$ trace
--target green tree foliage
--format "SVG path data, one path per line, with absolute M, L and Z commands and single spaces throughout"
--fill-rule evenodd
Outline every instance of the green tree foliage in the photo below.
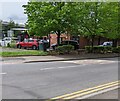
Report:
M 52 31 L 56 32 L 57 30 L 65 32 L 66 31 L 70 34 L 87 36 L 88 37 L 92 39 L 92 46 L 94 41 L 95 40 L 93 40 L 95 36 L 101 36 L 112 39 L 116 39 L 119 38 L 118 33 L 118 21 L 119 17 L 118 15 L 119 3 L 115 2 L 66 2 L 29 2 L 28 5 L 24 5 L 25 12 L 28 16 L 27 26 L 29 27 L 29 32 L 34 33 L 37 35 L 46 35 Z
M 25 12 L 28 16 L 28 20 L 27 22 L 29 29 L 30 32 L 33 32 L 37 34 L 42 35 L 50 33 L 52 31 L 56 32 L 58 30 L 62 31 L 66 31 L 69 30 L 69 31 L 73 28 L 71 28 L 73 24 L 74 18 L 75 18 L 74 13 L 72 15 L 71 10 L 72 10 L 74 9 L 70 9 L 75 5 L 71 5 L 74 3 L 57 2 L 53 3 L 52 2 L 48 3 L 44 2 L 29 2 L 28 5 L 24 5 L 25 11 Z
M 53 24 L 54 25 L 57 23 L 54 19 L 55 15 L 54 17 L 55 14 L 53 14 L 54 12 L 52 11 L 54 11 L 53 7 L 50 6 L 53 6 L 47 3 L 35 2 L 30 2 L 29 1 L 28 6 L 25 7 L 24 5 L 27 14 L 28 16 L 28 22 L 27 22 L 29 29 L 29 31 L 33 33 L 34 32 L 36 34 L 40 34 L 38 35 L 42 34 L 40 35 L 48 34 L 49 31 L 54 29 L 53 26 L 54 28 Z
M 100 10 L 101 15 L 101 19 L 100 26 L 101 24 L 100 28 L 102 28 L 104 34 L 102 35 L 105 37 L 112 39 L 117 39 L 118 37 L 118 17 L 119 19 L 118 12 L 118 4 L 119 3 L 115 2 L 110 3 L 112 2 L 108 3 L 102 3 L 103 6 L 101 8 L 101 12 Z

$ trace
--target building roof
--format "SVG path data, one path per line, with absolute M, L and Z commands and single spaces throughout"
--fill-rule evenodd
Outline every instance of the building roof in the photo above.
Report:
M 24 28 L 11 28 L 11 30 L 16 30 L 25 31 L 29 29 Z

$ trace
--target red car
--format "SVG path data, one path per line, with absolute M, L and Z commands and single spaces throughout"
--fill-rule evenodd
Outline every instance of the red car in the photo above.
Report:
M 20 49 L 23 47 L 24 48 L 31 48 L 35 50 L 36 49 L 38 49 L 39 45 L 39 40 L 35 39 L 28 39 L 30 40 L 25 40 L 22 42 L 18 42 L 17 44 L 17 48 L 21 48 Z

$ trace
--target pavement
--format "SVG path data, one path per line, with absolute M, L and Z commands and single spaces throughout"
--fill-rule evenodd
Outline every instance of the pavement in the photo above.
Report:
M 99 54 L 89 53 L 90 54 L 82 52 L 78 54 L 76 53 L 65 55 L 57 55 L 49 56 L 51 55 L 47 56 L 26 56 L 12 57 L 0 57 L 0 61 L 3 62 L 11 62 L 11 61 L 15 63 L 16 62 L 29 62 L 27 63 L 34 62 L 45 62 L 60 61 L 64 61 L 75 60 L 90 59 L 106 58 L 119 57 L 120 57 L 120 54 L 112 53 L 103 54 Z M 0 46 L 0 51 L 21 51 L 21 49 L 4 48 L 1 48 Z M 22 49 L 22 51 L 27 51 L 29 50 Z
M 88 59 L 92 59 L 107 58 L 120 57 L 120 55 L 118 54 L 109 54 L 111 53 L 107 54 L 91 54 L 83 53 L 85 54 L 80 53 L 82 54 L 75 54 L 69 55 L 71 54 L 67 55 L 61 55 L 49 56 L 51 55 L 47 56 L 26 56 L 12 57 L 1 57 L 0 60 L 1 61 L 4 63 L 5 62 L 11 62 L 11 61 L 15 63 L 16 62 L 23 62 L 27 63 L 34 62 L 47 62 L 58 61 L 62 61 L 77 60 Z

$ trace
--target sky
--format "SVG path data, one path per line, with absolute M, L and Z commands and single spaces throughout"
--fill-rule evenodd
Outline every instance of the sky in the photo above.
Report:
M 9 3 L 8 0 L 0 0 L 0 20 L 6 21 L 10 22 L 8 21 L 12 20 L 16 23 L 23 24 L 27 21 L 27 15 L 24 14 L 24 8 L 21 6 L 27 4 L 28 0 L 9 0 Z

